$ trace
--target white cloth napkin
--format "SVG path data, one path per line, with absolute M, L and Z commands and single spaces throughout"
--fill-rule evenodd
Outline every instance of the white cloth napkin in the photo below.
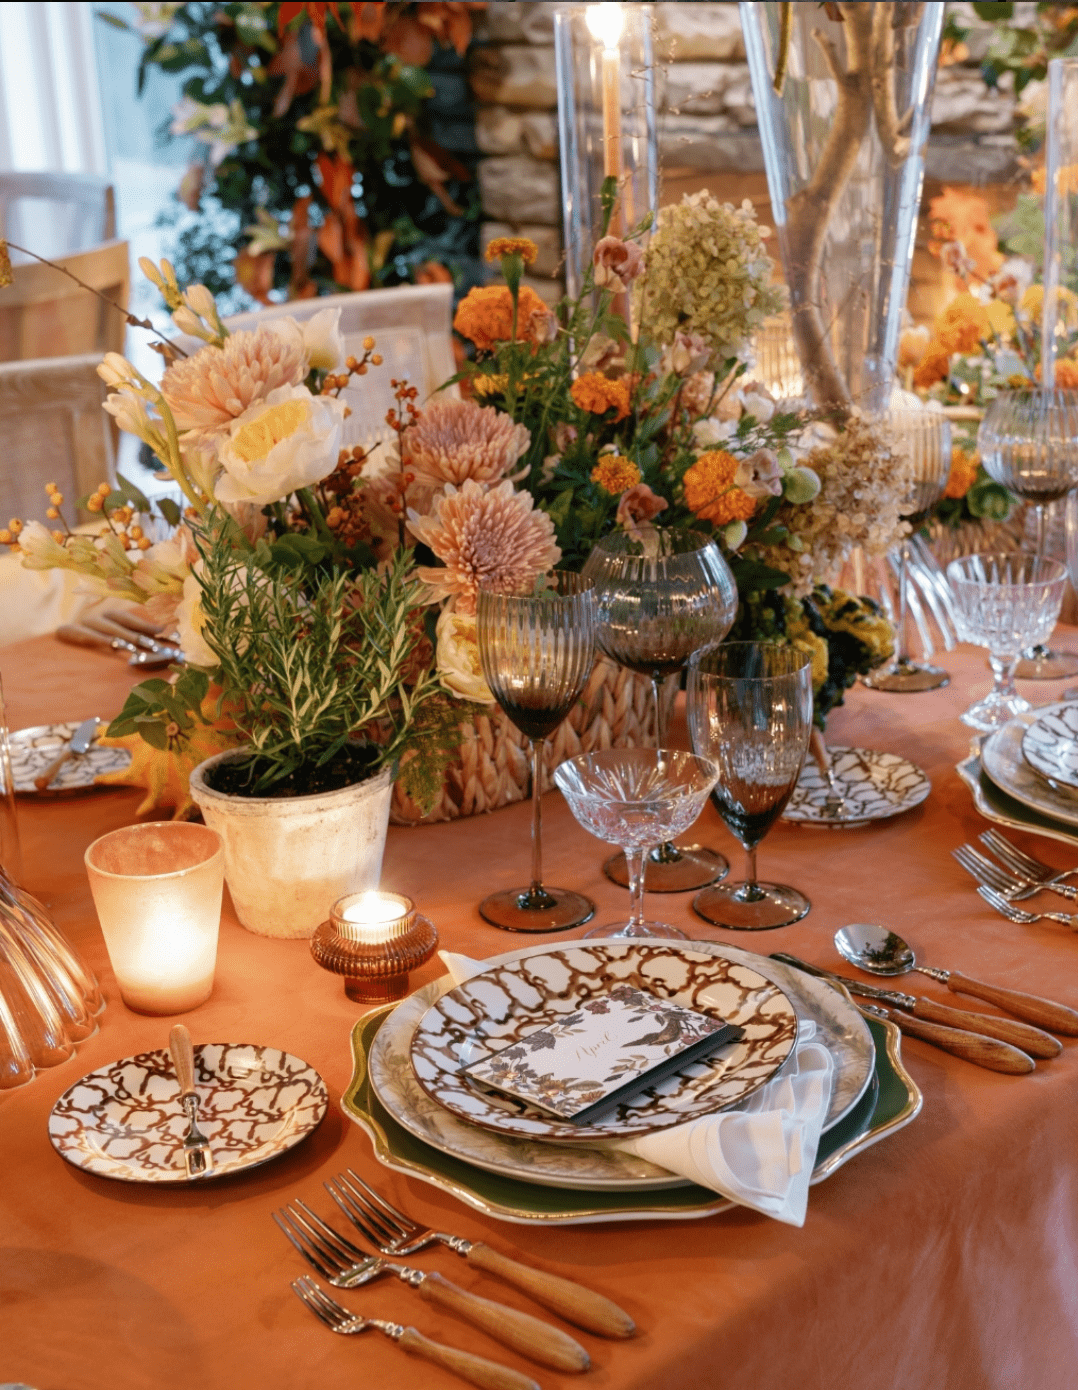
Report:
M 815 1039 L 816 1025 L 810 1020 L 800 1020 L 796 1048 L 778 1074 L 740 1106 L 635 1139 L 619 1142 L 615 1147 L 634 1154 L 787 1224 L 804 1225 L 810 1180 L 832 1090 L 834 1062 L 830 1051 Z M 460 984 L 487 967 L 484 962 L 443 950 L 439 954 L 455 983 Z

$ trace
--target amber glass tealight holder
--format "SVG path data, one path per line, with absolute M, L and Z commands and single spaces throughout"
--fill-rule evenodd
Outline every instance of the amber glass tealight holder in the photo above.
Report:
M 438 944 L 437 932 L 431 921 L 417 912 L 414 902 L 404 895 L 377 889 L 348 894 L 333 905 L 330 918 L 317 928 L 311 940 L 311 952 L 318 965 L 344 977 L 346 996 L 357 1002 L 369 1004 L 399 1000 L 407 992 L 409 972 L 429 960 Z

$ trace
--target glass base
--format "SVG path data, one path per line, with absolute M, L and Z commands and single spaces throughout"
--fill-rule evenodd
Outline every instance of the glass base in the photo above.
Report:
M 1013 718 L 1030 711 L 1033 707 L 1030 702 L 1016 694 L 1009 696 L 1000 696 L 993 691 L 982 700 L 971 706 L 960 715 L 961 722 L 980 732 L 991 733 L 1001 728 Z
M 786 926 L 801 919 L 810 911 L 811 901 L 797 890 L 788 886 L 766 883 L 756 883 L 754 896 L 744 898 L 740 896 L 750 885 L 734 883 L 706 889 L 694 898 L 692 905 L 695 912 L 713 925 L 735 930 L 763 930 Z
M 863 685 L 870 689 L 894 693 L 916 693 L 940 688 L 949 684 L 950 676 L 945 670 L 927 663 L 923 664 L 899 659 L 861 678 Z
M 685 847 L 669 846 L 677 857 L 654 857 L 668 847 L 662 846 L 645 856 L 645 892 L 682 892 L 700 889 L 725 878 L 729 871 L 729 863 L 722 854 L 700 846 Z M 613 882 L 623 887 L 628 887 L 628 874 L 624 853 L 618 852 L 603 864 L 604 873 Z
M 587 897 L 575 891 L 544 887 L 541 896 L 533 902 L 530 888 L 512 889 L 490 895 L 479 904 L 479 913 L 491 925 L 510 932 L 533 933 L 564 931 L 587 922 L 595 914 L 595 904 Z
M 686 933 L 665 923 L 650 920 L 639 923 L 621 922 L 594 928 L 584 934 L 581 939 L 607 938 L 620 939 L 658 938 L 675 939 L 689 939 Z
M 1038 646 L 1025 651 L 1015 670 L 1015 674 L 1019 679 L 1034 680 L 1045 680 L 1066 679 L 1078 675 L 1078 655 L 1067 652 L 1051 650 L 1042 646 Z

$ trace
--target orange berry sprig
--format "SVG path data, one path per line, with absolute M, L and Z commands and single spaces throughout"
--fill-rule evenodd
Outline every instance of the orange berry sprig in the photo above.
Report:
M 366 375 L 369 366 L 381 366 L 383 362 L 382 356 L 374 351 L 376 344 L 374 337 L 368 336 L 363 339 L 363 357 L 359 360 L 353 355 L 347 356 L 345 364 L 346 371 L 339 373 L 328 373 L 322 382 L 321 394 L 333 394 L 338 396 L 347 385 L 352 375 L 361 376 Z

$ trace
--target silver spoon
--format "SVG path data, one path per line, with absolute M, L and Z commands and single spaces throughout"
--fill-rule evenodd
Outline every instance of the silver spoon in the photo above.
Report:
M 918 965 L 913 949 L 898 935 L 879 925 L 855 923 L 839 929 L 835 934 L 835 946 L 845 959 L 867 973 L 889 977 L 915 970 L 947 985 L 950 991 L 986 1000 L 1016 1017 L 1054 1032 L 1078 1037 L 1078 1012 L 1066 1006 L 1032 995 L 972 979 L 958 972 Z

